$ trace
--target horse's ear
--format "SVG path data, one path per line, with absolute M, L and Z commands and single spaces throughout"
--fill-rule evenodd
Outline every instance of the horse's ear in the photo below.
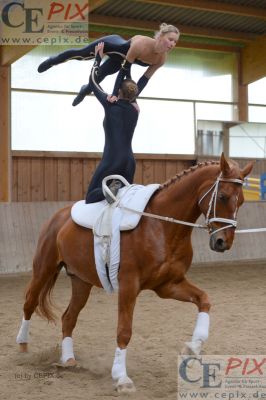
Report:
M 243 176 L 244 179 L 247 175 L 249 175 L 252 170 L 254 165 L 254 161 L 249 162 L 241 171 L 241 173 Z
M 224 176 L 226 176 L 230 174 L 230 169 L 231 171 L 229 164 L 226 159 L 223 152 L 222 153 L 220 159 L 220 168 L 223 175 Z

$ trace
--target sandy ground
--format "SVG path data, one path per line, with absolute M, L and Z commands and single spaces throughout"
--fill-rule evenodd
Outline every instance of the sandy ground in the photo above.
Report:
M 0 319 L 1 323 L 0 384 L 0 400 L 78 399 L 95 400 L 110 400 L 119 396 L 113 388 L 110 372 L 115 348 L 117 297 L 105 294 L 103 290 L 93 289 L 87 305 L 81 313 L 74 335 L 74 347 L 79 366 L 74 369 L 60 369 L 52 364 L 60 360 L 61 324 L 59 319 L 57 325 L 48 324 L 35 315 L 32 320 L 30 352 L 26 354 L 18 353 L 15 339 L 21 321 L 24 291 L 30 275 L 0 276 Z M 226 266 L 216 267 L 193 267 L 189 273 L 189 278 L 197 285 L 208 292 L 212 303 L 210 339 L 204 348 L 204 354 L 266 354 L 266 324 L 265 317 L 266 295 L 266 265 Z M 190 339 L 196 316 L 196 306 L 171 300 L 161 300 L 151 292 L 143 292 L 139 297 L 135 312 L 133 336 L 128 351 L 128 373 L 137 387 L 137 392 L 130 397 L 139 400 L 157 399 L 174 400 L 177 396 L 177 355 L 184 342 Z M 54 297 L 62 312 L 67 305 L 70 297 L 70 288 L 69 279 L 62 273 L 54 290 Z

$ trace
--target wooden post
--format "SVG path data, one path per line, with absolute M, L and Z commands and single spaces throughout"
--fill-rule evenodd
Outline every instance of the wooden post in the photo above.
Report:
M 229 133 L 230 123 L 223 123 L 223 151 L 226 158 L 229 158 Z
M 239 83 L 238 92 L 238 108 L 239 112 L 238 117 L 239 121 L 246 122 L 248 121 L 248 86 L 243 84 Z
M 244 122 L 248 121 L 248 85 L 243 83 L 243 55 L 244 54 L 240 53 L 238 59 L 238 120 Z
M 10 141 L 11 143 L 10 134 L 10 78 L 10 66 L 0 66 L 0 91 L 1 95 L 0 100 L 0 202 L 6 202 L 11 201 L 11 189 L 10 185 L 11 179 L 11 148 Z

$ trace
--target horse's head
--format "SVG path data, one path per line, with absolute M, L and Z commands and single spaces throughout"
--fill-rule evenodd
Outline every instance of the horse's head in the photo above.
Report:
M 223 152 L 220 159 L 220 171 L 214 182 L 210 185 L 209 181 L 201 187 L 201 191 L 199 197 L 199 205 L 201 210 L 205 216 L 210 235 L 210 248 L 215 251 L 222 252 L 231 248 L 233 242 L 236 225 L 236 218 L 238 209 L 244 201 L 242 186 L 245 178 L 251 171 L 253 166 L 252 162 L 248 163 L 243 169 L 240 169 L 237 163 L 230 161 L 229 163 L 225 158 Z

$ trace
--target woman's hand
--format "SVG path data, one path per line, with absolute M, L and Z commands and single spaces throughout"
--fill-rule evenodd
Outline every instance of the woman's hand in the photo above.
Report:
M 95 46 L 95 57 L 99 52 L 99 54 L 102 60 L 104 52 L 104 42 L 101 42 L 99 43 Z
M 119 97 L 108 95 L 107 98 L 107 100 L 111 103 L 117 102 L 118 98 Z
M 134 108 L 135 108 L 138 113 L 140 112 L 140 109 L 137 103 L 136 102 L 132 102 L 134 103 L 131 103 Z

